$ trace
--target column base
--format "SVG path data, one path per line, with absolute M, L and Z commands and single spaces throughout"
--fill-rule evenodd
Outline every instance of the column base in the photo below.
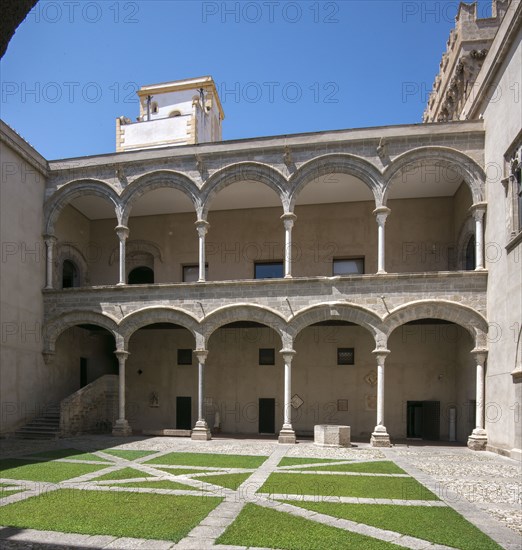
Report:
M 483 429 L 475 428 L 472 433 L 468 438 L 467 445 L 469 449 L 476 451 L 486 450 L 487 440 L 487 432 Z
M 376 274 L 379 275 L 383 275 L 388 273 L 384 270 L 378 270 Z
M 206 441 L 211 439 L 211 433 L 205 420 L 201 421 L 197 421 L 196 424 L 191 433 L 191 439 L 199 441 Z
M 283 426 L 279 434 L 278 441 L 281 444 L 296 444 L 296 436 L 294 431 L 291 425 L 283 425 Z
M 123 286 L 127 284 L 124 282 L 119 282 L 115 285 L 118 286 Z
M 115 421 L 112 432 L 112 435 L 117 436 L 121 436 L 126 437 L 132 435 L 132 429 L 130 425 L 127 420 L 123 419 L 123 420 L 120 419 Z
M 372 447 L 391 447 L 390 437 L 386 430 L 385 426 L 376 426 L 373 433 L 371 435 L 370 443 Z

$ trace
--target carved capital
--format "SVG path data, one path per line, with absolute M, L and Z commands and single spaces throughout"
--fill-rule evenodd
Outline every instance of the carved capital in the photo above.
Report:
M 124 241 L 128 238 L 129 232 L 129 230 L 127 226 L 119 225 L 115 228 L 115 230 L 120 241 Z
M 379 348 L 374 350 L 371 352 L 375 355 L 377 362 L 378 365 L 384 367 L 384 364 L 387 357 L 390 353 L 390 350 L 386 349 Z
M 44 241 L 47 247 L 51 248 L 56 244 L 57 240 L 57 239 L 54 235 L 50 234 L 46 234 L 43 236 L 44 240 Z
M 114 353 L 116 356 L 120 364 L 124 364 L 129 355 L 130 355 L 129 352 L 128 352 L 124 350 L 115 350 Z
M 288 348 L 284 348 L 280 350 L 281 355 L 282 354 L 285 364 L 291 364 L 291 363 L 293 359 L 296 354 L 296 351 L 292 349 Z
M 210 226 L 210 224 L 205 220 L 197 220 L 195 223 L 199 238 L 200 237 L 204 237 L 207 233 Z
M 377 208 L 373 211 L 373 212 L 376 217 L 377 222 L 380 227 L 384 226 L 387 218 L 391 211 L 388 207 L 382 206 Z
M 197 349 L 193 351 L 197 358 L 199 363 L 204 365 L 206 361 L 206 359 L 208 355 L 208 350 L 204 349 Z
M 281 216 L 281 220 L 282 219 L 284 224 L 285 230 L 291 230 L 297 217 L 295 214 L 291 213 L 286 213 Z
M 483 218 L 486 211 L 487 204 L 483 202 L 481 203 L 477 203 L 472 205 L 470 208 L 471 213 L 475 221 L 482 221 Z
M 486 349 L 474 348 L 476 349 L 471 350 L 471 354 L 474 358 L 476 364 L 479 365 L 484 366 L 488 354 L 488 350 Z

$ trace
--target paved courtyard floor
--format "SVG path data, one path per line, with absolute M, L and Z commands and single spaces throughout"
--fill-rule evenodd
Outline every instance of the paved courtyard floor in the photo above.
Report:
M 195 442 L 183 438 L 86 436 L 52 441 L 0 440 L 0 525 L 0 549 L 66 549 L 101 548 L 113 549 L 224 548 L 331 548 L 330 539 L 345 548 L 503 548 L 517 550 L 522 548 L 521 463 L 489 452 L 473 452 L 464 447 L 396 445 L 388 449 L 375 449 L 362 442 L 351 448 L 321 448 L 306 440 L 294 445 L 281 445 L 270 439 L 217 438 L 207 442 Z M 86 534 L 60 516 L 54 522 L 52 514 L 63 507 L 73 515 L 77 501 L 87 514 L 94 514 L 101 498 L 111 496 L 115 518 L 129 510 L 129 533 L 139 532 L 138 523 L 146 517 L 145 498 L 159 521 L 169 522 L 161 517 L 164 505 L 172 505 L 180 528 L 157 538 L 124 535 L 111 531 L 111 522 L 102 517 L 99 534 Z M 452 520 L 448 520 L 446 536 L 417 528 L 414 524 L 433 513 L 431 524 L 454 516 L 454 510 L 464 517 L 459 539 L 453 544 L 450 533 Z M 357 512 L 384 510 L 385 517 L 367 521 Z M 387 512 L 406 518 L 395 531 Z M 65 500 L 73 495 L 95 495 L 91 502 L 88 498 Z M 260 539 L 245 540 L 260 527 Z M 493 540 L 482 539 L 475 526 Z M 301 531 L 309 532 L 311 537 L 303 540 Z M 183 509 L 190 510 L 190 518 L 183 517 Z M 267 541 L 261 547 L 255 540 Z M 186 521 L 185 533 L 179 530 Z M 271 527 L 280 533 L 269 533 Z

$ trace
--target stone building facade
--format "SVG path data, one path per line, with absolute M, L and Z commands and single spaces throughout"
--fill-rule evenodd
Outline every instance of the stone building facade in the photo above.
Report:
M 168 429 L 191 430 L 193 439 L 208 439 L 212 432 L 277 435 L 285 444 L 312 433 L 315 424 L 350 424 L 352 436 L 382 447 L 404 438 L 466 442 L 473 449 L 488 448 L 520 457 L 522 273 L 520 256 L 522 237 L 520 187 L 521 105 L 506 93 L 499 102 L 491 102 L 491 85 L 507 88 L 521 79 L 521 3 L 498 0 L 490 22 L 478 21 L 472 8 L 462 3 L 451 41 L 459 51 L 470 50 L 468 29 L 477 28 L 483 57 L 473 76 L 475 93 L 461 96 L 450 116 L 441 114 L 453 72 L 444 62 L 426 113 L 426 123 L 220 142 L 223 112 L 210 77 L 146 87 L 140 90 L 141 110 L 138 122 L 117 119 L 117 153 L 48 162 L 2 123 L 2 158 L 10 161 L 2 186 L 2 230 L 4 245 L 2 268 L 2 433 L 10 433 L 46 404 L 62 402 L 62 412 L 80 402 L 69 425 L 82 425 L 80 413 L 92 414 L 93 402 L 109 417 L 114 434 L 157 433 Z M 101 406 L 94 384 L 107 394 L 118 374 L 117 407 Z M 184 138 L 167 128 L 183 118 Z M 445 54 L 456 67 L 459 55 Z

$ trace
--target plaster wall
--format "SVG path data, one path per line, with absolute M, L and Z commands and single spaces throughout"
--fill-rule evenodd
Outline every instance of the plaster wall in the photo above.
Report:
M 295 342 L 296 355 L 292 364 L 292 395 L 297 394 L 303 401 L 302 406 L 292 412 L 294 429 L 300 434 L 312 434 L 315 423 L 350 424 L 353 437 L 368 438 L 376 423 L 375 396 L 377 387 L 364 380 L 368 375 L 375 374 L 374 342 L 369 332 L 359 326 L 315 326 L 304 329 Z M 406 401 L 411 400 L 437 400 L 441 402 L 441 440 L 448 437 L 448 409 L 452 404 L 465 411 L 466 402 L 461 403 L 460 398 L 474 392 L 473 366 L 469 354 L 469 336 L 456 325 L 439 325 L 409 325 L 394 331 L 389 343 L 392 352 L 386 361 L 385 404 L 385 422 L 391 436 L 397 438 L 406 437 Z M 211 336 L 205 370 L 206 420 L 213 427 L 216 409 L 220 414 L 222 432 L 258 434 L 258 398 L 274 398 L 276 402 L 276 433 L 281 429 L 283 416 L 284 365 L 280 352 L 281 340 L 270 328 L 222 328 Z M 197 360 L 193 357 L 193 365 L 177 365 L 177 348 L 194 349 L 193 337 L 184 329 L 168 330 L 139 330 L 132 336 L 129 346 L 130 355 L 127 364 L 127 415 L 134 430 L 175 428 L 176 414 L 176 396 L 192 396 L 192 424 L 197 418 Z M 337 365 L 337 347 L 355 347 L 355 365 Z M 259 365 L 259 348 L 275 348 L 275 365 Z M 459 418 L 458 439 L 464 442 L 469 434 L 463 413 Z M 158 393 L 159 407 L 149 406 L 152 392 Z M 348 411 L 338 411 L 338 400 L 347 400 Z M 472 387 L 459 387 L 468 383 Z
M 2 255 L 0 266 L 1 291 L 0 298 L 0 322 L 2 333 L 0 343 L 0 434 L 9 431 L 24 423 L 25 418 L 33 416 L 33 411 L 46 403 L 49 388 L 48 367 L 43 363 L 41 330 L 43 321 L 43 304 L 41 289 L 45 283 L 45 249 L 41 233 L 42 223 L 42 208 L 45 185 L 45 178 L 15 150 L 2 141 L 0 145 L 0 156 L 2 164 L 2 178 L 0 188 Z
M 510 199 L 506 195 L 500 180 L 507 173 L 507 163 L 504 157 L 521 131 L 522 104 L 519 92 L 522 72 L 522 30 L 520 30 L 492 87 L 492 92 L 483 112 L 486 131 L 485 164 L 491 168 L 486 190 L 488 206 L 486 224 L 485 250 L 486 266 L 489 271 L 488 284 L 488 319 L 491 325 L 486 380 L 486 426 L 489 444 L 500 449 L 511 451 L 515 449 L 517 456 L 521 457 L 522 441 L 522 420 L 520 410 L 522 399 L 522 385 L 520 377 L 517 382 L 510 374 L 514 369 L 522 369 L 522 351 L 519 342 L 522 316 L 522 241 L 509 250 L 505 247 L 512 238 L 506 221 L 511 215 Z
M 297 220 L 293 230 L 293 275 L 297 277 L 332 276 L 332 259 L 339 258 L 365 257 L 365 273 L 375 273 L 377 269 L 377 224 L 373 214 L 374 204 L 370 201 L 337 204 L 305 205 L 296 207 Z M 206 239 L 206 260 L 208 264 L 208 281 L 252 279 L 254 275 L 254 261 L 282 261 L 284 256 L 284 232 L 280 208 L 253 208 L 224 211 L 210 211 L 208 219 L 210 226 Z M 407 199 L 390 201 L 391 212 L 386 227 L 387 272 L 393 273 L 447 270 L 452 266 L 451 257 L 454 246 L 454 200 L 450 197 L 424 199 Z M 130 217 L 128 242 L 135 240 L 151 241 L 162 251 L 163 262 L 157 257 L 154 262 L 155 282 L 182 282 L 182 266 L 198 263 L 198 241 L 194 223 L 197 217 L 192 213 Z M 117 244 L 114 220 L 96 220 L 90 222 L 90 237 L 98 252 L 89 264 L 89 277 L 92 285 L 115 284 L 119 278 L 117 261 L 110 265 L 109 259 Z M 60 220 L 64 236 L 74 232 L 78 226 L 72 218 L 66 219 L 62 216 Z

